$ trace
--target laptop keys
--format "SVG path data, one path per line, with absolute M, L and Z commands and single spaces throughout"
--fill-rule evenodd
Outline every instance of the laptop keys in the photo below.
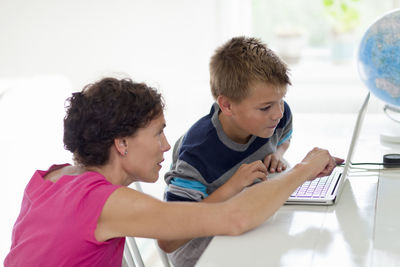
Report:
M 312 181 L 307 181 L 302 185 L 295 190 L 292 194 L 291 197 L 300 197 L 311 198 L 309 197 L 316 198 L 322 198 L 326 196 L 329 187 L 333 179 L 334 175 L 333 172 L 330 176 L 326 176 L 315 179 Z

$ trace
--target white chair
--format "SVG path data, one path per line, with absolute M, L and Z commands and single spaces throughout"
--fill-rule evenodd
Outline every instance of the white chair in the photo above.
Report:
M 134 237 L 126 237 L 126 241 L 123 256 L 123 261 L 122 266 L 125 267 L 145 267 L 144 262 L 142 258 L 140 253 L 139 248 Z M 154 240 L 155 246 L 157 250 L 160 257 L 160 259 L 164 267 L 171 267 L 171 265 L 168 258 L 166 253 L 160 249 L 158 245 L 156 240 Z M 143 192 L 141 185 L 139 183 L 135 183 L 135 187 L 137 191 Z
M 126 240 L 123 255 L 123 262 L 122 266 L 127 267 L 143 267 L 145 266 L 135 239 L 136 238 L 130 237 L 126 237 Z

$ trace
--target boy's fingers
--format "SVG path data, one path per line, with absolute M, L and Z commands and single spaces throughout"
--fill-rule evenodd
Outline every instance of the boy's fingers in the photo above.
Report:
M 269 170 L 270 170 L 271 173 L 273 173 L 277 170 L 278 164 L 279 161 L 273 158 L 271 161 Z
M 267 175 L 263 172 L 257 172 L 256 175 L 257 177 L 255 178 L 258 178 L 264 181 L 267 180 Z
M 260 160 L 258 161 L 256 161 L 253 163 L 255 170 L 259 171 L 263 173 L 264 173 L 264 175 L 268 172 L 267 169 L 266 165 Z
M 282 162 L 282 171 L 286 170 L 287 166 L 286 164 Z
M 271 155 L 269 155 L 265 157 L 263 163 L 264 161 L 264 165 L 267 167 L 271 166 L 270 165 L 271 159 Z
M 283 169 L 284 164 L 280 161 L 279 160 L 276 170 L 278 171 L 276 172 L 281 172 Z

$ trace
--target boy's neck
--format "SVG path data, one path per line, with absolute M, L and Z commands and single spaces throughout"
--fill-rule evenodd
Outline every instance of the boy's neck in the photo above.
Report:
M 239 128 L 236 125 L 231 119 L 232 118 L 225 116 L 221 111 L 218 115 L 219 120 L 221 124 L 223 130 L 227 137 L 233 141 L 240 144 L 245 144 L 250 140 L 251 136 L 251 135 L 244 132 Z

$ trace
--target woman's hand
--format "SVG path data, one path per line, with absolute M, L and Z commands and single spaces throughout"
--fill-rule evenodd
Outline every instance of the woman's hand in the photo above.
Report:
M 307 167 L 310 172 L 309 179 L 315 179 L 316 177 L 320 177 L 329 175 L 336 166 L 344 162 L 344 160 L 336 157 L 332 157 L 328 151 L 329 150 L 318 148 L 316 147 L 307 154 L 300 164 Z

